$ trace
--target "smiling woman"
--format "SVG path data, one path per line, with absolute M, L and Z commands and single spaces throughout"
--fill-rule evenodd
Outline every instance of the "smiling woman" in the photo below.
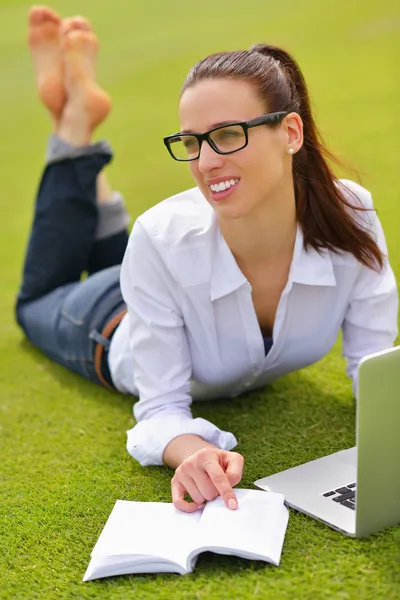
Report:
M 341 328 L 348 373 L 357 396 L 357 367 L 363 356 L 392 346 L 397 333 L 398 297 L 394 275 L 388 261 L 385 237 L 368 191 L 352 181 L 337 179 L 326 162 L 329 152 L 321 145 L 311 112 L 306 86 L 298 65 L 285 50 L 266 45 L 208 56 L 190 70 L 179 100 L 180 131 L 163 139 L 173 159 L 187 163 L 197 186 L 163 201 L 137 218 L 128 241 L 127 217 L 121 196 L 112 193 L 101 169 L 112 158 L 108 144 L 90 144 L 93 131 L 110 111 L 110 101 L 93 79 L 97 40 L 88 22 L 81 18 L 62 20 L 53 11 L 39 6 L 30 12 L 30 40 L 40 97 L 51 113 L 56 132 L 50 142 L 47 163 L 38 193 L 35 218 L 26 257 L 23 280 L 17 303 L 17 319 L 29 339 L 50 357 L 93 382 L 140 397 L 134 408 L 137 424 L 128 434 L 128 451 L 143 465 L 169 465 L 176 469 L 171 485 L 174 504 L 183 511 L 193 511 L 220 494 L 229 508 L 236 509 L 237 503 L 233 487 L 241 480 L 244 456 L 231 450 L 238 444 L 234 435 L 201 418 L 193 419 L 189 408 L 193 399 L 233 397 L 319 360 L 330 350 Z M 52 104 L 51 89 L 57 90 L 57 105 Z M 91 276 L 79 281 L 84 270 Z M 183 499 L 187 492 L 194 502 Z

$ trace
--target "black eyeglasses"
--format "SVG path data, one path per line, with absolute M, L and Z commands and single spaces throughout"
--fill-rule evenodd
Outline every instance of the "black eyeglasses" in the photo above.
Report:
M 223 155 L 234 153 L 244 148 L 248 145 L 248 129 L 262 125 L 274 125 L 279 123 L 289 113 L 286 111 L 280 111 L 266 114 L 249 121 L 241 122 L 236 122 L 223 126 L 217 127 L 209 131 L 202 134 L 192 133 L 177 133 L 164 138 L 164 143 L 173 159 L 186 162 L 196 160 L 199 158 L 203 141 L 207 141 L 216 153 Z

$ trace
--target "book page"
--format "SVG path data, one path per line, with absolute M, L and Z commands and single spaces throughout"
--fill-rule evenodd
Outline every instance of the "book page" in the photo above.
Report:
M 184 513 L 175 508 L 172 503 L 148 502 L 138 502 L 118 500 L 92 552 L 92 558 L 103 558 L 107 556 L 124 555 L 138 555 L 139 560 L 143 561 L 143 555 L 177 563 L 186 569 L 187 556 L 193 547 L 193 539 L 197 538 L 198 525 L 202 510 L 192 514 Z M 153 562 L 150 558 L 148 562 Z
M 88 581 L 105 577 L 129 574 L 157 573 L 168 572 L 178 573 L 182 575 L 186 574 L 186 570 L 175 563 L 164 561 L 159 563 L 156 559 L 152 560 L 149 556 L 129 555 L 127 556 L 121 555 L 103 557 L 99 556 L 92 558 L 83 578 L 83 581 Z
M 237 510 L 231 510 L 226 507 L 221 497 L 207 503 L 201 517 L 197 538 L 198 544 L 203 550 L 207 549 L 216 552 L 269 561 L 277 565 L 279 564 L 280 557 L 288 520 L 288 511 L 284 504 L 284 495 L 255 490 L 234 489 L 238 499 L 238 506 Z

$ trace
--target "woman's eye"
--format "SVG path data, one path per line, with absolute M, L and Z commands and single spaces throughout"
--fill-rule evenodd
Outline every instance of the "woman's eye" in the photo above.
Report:
M 239 132 L 235 130 L 224 130 L 220 132 L 220 137 L 224 138 L 237 137 L 239 134 Z
M 184 145 L 186 148 L 190 148 L 194 146 L 196 143 L 198 141 L 193 138 L 187 138 L 182 140 Z
M 227 143 L 231 144 L 232 143 L 237 143 L 237 141 L 243 134 L 242 130 L 235 128 L 227 128 L 225 129 L 218 130 L 211 134 L 214 141 L 218 144 Z

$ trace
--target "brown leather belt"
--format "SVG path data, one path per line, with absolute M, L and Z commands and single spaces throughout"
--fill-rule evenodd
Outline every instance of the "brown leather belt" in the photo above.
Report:
M 95 348 L 94 355 L 94 364 L 96 373 L 99 379 L 104 386 L 111 390 L 115 391 L 115 388 L 110 385 L 106 380 L 103 375 L 101 367 L 102 367 L 103 356 L 105 349 L 104 345 L 102 343 L 98 342 Z M 127 313 L 127 309 L 123 309 L 123 310 L 116 314 L 106 325 L 100 334 L 102 338 L 109 340 L 117 327 L 126 313 Z

